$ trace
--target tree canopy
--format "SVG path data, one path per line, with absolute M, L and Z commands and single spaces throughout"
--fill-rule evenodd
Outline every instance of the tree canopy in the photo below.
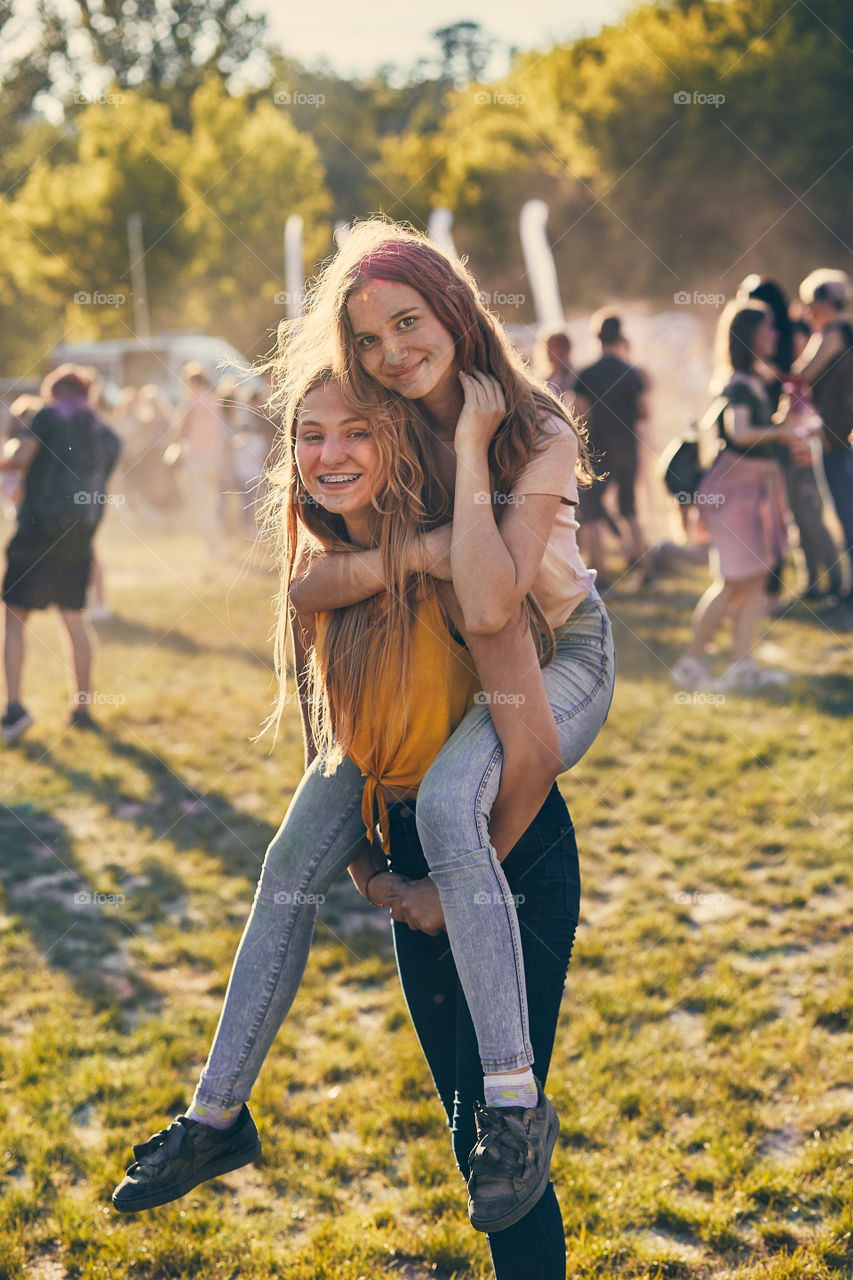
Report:
M 454 235 L 485 289 L 527 297 L 517 227 L 523 201 L 537 195 L 551 205 L 549 228 L 567 305 L 593 305 L 609 297 L 644 296 L 664 306 L 685 291 L 729 292 L 746 272 L 758 270 L 792 283 L 816 265 L 852 266 L 846 215 L 852 187 L 853 12 L 844 0 L 825 0 L 820 10 L 779 0 L 676 0 L 639 4 L 622 22 L 570 43 L 515 54 L 505 76 L 484 80 L 492 40 L 477 24 L 462 22 L 435 31 L 435 51 L 404 75 L 389 67 L 358 79 L 307 66 L 270 45 L 264 25 L 241 0 L 76 0 L 76 17 L 64 18 L 40 0 L 38 37 L 17 61 L 0 60 L 6 110 L 0 129 L 1 218 L 6 259 L 0 290 L 5 373 L 30 369 L 59 336 L 126 336 L 133 328 L 126 218 L 141 212 L 151 317 L 157 328 L 202 327 L 229 339 L 251 356 L 266 349 L 283 305 L 282 227 L 289 212 L 304 218 L 307 275 L 330 252 L 332 223 L 381 211 L 425 228 L 431 208 L 443 204 L 455 214 Z M 64 119 L 38 111 L 48 94 L 63 101 Z M 8 0 L 0 0 L 0 36 L 15 27 Z M 74 301 L 80 294 L 125 297 L 106 306 Z M 508 319 L 533 319 L 528 299 Z

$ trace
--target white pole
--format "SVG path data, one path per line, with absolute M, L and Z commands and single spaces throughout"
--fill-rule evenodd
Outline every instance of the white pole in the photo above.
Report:
M 140 338 L 147 338 L 151 336 L 147 297 L 147 289 L 142 232 L 142 215 L 138 212 L 128 215 L 128 231 L 131 283 L 133 298 L 134 322 L 135 337 Z
M 546 235 L 548 207 L 544 200 L 535 199 L 525 202 L 520 215 L 520 233 L 526 270 L 532 291 L 538 326 L 558 329 L 565 325 L 565 315 L 560 296 L 559 285 L 552 251 Z
M 428 234 L 431 240 L 452 257 L 458 259 L 459 255 L 453 239 L 451 230 L 453 222 L 453 215 L 450 210 L 443 207 L 437 207 L 431 211 L 428 223 Z
M 294 214 L 287 217 L 284 233 L 284 253 L 286 300 L 288 319 L 297 319 L 303 312 L 305 287 L 303 259 L 303 218 Z

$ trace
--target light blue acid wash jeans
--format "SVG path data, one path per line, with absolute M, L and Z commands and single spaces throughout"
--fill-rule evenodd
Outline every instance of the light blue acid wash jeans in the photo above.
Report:
M 439 891 L 454 961 L 475 1027 L 482 1067 L 488 1073 L 524 1067 L 532 1063 L 521 943 L 515 902 L 488 836 L 487 823 L 499 786 L 502 749 L 486 705 L 472 707 L 430 767 L 419 789 L 416 809 L 418 833 L 430 873 Z M 590 747 L 604 724 L 612 700 L 615 664 L 611 630 L 605 607 L 594 589 L 555 634 L 557 652 L 542 674 L 560 738 L 563 769 L 571 769 Z
M 319 901 L 356 855 L 365 838 L 361 807 L 364 778 L 348 757 L 331 777 L 323 776 L 320 760 L 315 760 L 302 779 L 279 830 L 268 847 L 250 915 L 236 954 L 214 1041 L 196 1093 L 197 1102 L 222 1108 L 247 1100 L 267 1054 L 300 986 L 309 953 Z M 514 903 L 487 834 L 487 820 L 498 789 L 502 752 L 486 705 L 473 707 L 437 757 L 420 788 L 417 803 L 418 832 L 441 897 L 454 958 L 472 1016 L 484 1069 L 492 1071 L 528 1065 L 533 1059 L 529 1044 L 522 952 Z M 569 769 L 583 756 L 603 724 L 612 698 L 614 661 L 609 622 L 603 605 L 594 590 L 556 633 L 557 653 L 543 674 L 560 735 L 564 766 Z
M 308 959 L 319 905 L 331 884 L 340 877 L 366 841 L 361 809 L 364 777 L 348 756 L 331 776 L 324 776 L 320 759 L 314 760 L 299 784 L 281 826 L 268 847 L 251 910 L 234 961 L 215 1038 L 196 1093 L 196 1102 L 225 1108 L 248 1099 L 267 1054 L 299 988 Z

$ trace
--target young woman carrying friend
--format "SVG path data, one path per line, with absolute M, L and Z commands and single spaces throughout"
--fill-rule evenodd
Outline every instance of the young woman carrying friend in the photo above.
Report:
M 400 440 L 416 438 L 429 464 L 419 478 L 427 511 L 440 513 L 443 498 L 455 486 L 452 531 L 435 529 L 408 549 L 407 573 L 430 567 L 440 578 L 447 545 L 466 636 L 489 652 L 508 654 L 503 692 L 469 711 L 426 775 L 418 793 L 417 824 L 433 883 L 437 884 L 457 970 L 487 1074 L 469 1183 L 472 1222 L 492 1233 L 518 1222 L 542 1198 L 560 1219 L 553 1192 L 543 1195 L 556 1128 L 554 1113 L 532 1078 L 527 989 L 518 919 L 501 862 L 540 808 L 557 770 L 545 721 L 528 772 L 525 751 L 503 751 L 493 721 L 505 714 L 532 724 L 540 678 L 533 651 L 519 661 L 522 604 L 532 586 L 543 615 L 541 629 L 554 651 L 543 684 L 558 730 L 562 767 L 570 767 L 583 755 L 603 723 L 612 695 L 613 657 L 608 621 L 574 545 L 578 436 L 557 401 L 531 380 L 482 305 L 471 276 L 421 238 L 381 223 L 359 227 L 321 280 L 308 318 L 285 342 L 288 366 L 297 370 L 336 324 L 348 399 L 355 398 L 366 418 L 404 406 Z M 329 779 L 314 762 L 302 782 L 281 831 L 269 851 L 250 922 L 236 959 L 225 1009 L 187 1124 L 233 1125 L 232 1157 L 247 1113 L 233 1123 L 298 986 L 315 914 L 303 908 L 274 923 L 272 892 L 309 894 L 353 857 L 358 845 L 362 774 L 347 757 Z M 380 548 L 346 548 L 300 561 L 289 595 L 300 615 L 338 610 L 396 588 Z M 277 928 L 275 969 L 248 1013 L 243 995 L 259 985 L 255 962 L 266 973 L 260 940 Z M 374 902 L 393 898 L 394 885 L 377 875 L 368 887 Z M 503 802 L 520 781 L 515 802 Z
M 321 377 L 295 396 L 288 455 L 271 477 L 282 536 L 283 583 L 278 652 L 283 661 L 288 583 L 299 536 L 327 549 L 378 544 L 398 591 L 319 618 L 320 644 L 315 644 L 314 619 L 303 618 L 295 634 L 302 684 L 309 774 L 319 779 L 349 750 L 339 767 L 356 775 L 362 816 L 372 826 L 375 800 L 386 845 L 394 827 L 393 854 L 408 875 L 382 873 L 382 887 L 407 942 L 400 944 L 400 969 L 410 1006 L 450 1120 L 456 1094 L 476 1097 L 477 1048 L 448 950 L 435 936 L 442 919 L 435 911 L 410 811 L 419 779 L 480 688 L 469 653 L 448 631 L 445 609 L 459 618 L 448 584 L 404 571 L 406 543 L 416 545 L 425 513 L 411 486 L 412 468 L 399 446 L 400 432 L 355 418 L 334 383 Z M 276 841 L 270 846 L 250 921 L 241 944 L 207 1071 L 231 1075 L 230 1096 L 247 1097 L 270 1043 L 297 989 L 307 955 L 302 905 L 309 894 L 296 883 L 324 888 L 348 860 L 356 859 L 352 876 L 368 891 L 386 862 L 364 845 L 365 821 L 344 825 L 345 839 L 311 871 L 298 856 L 292 818 L 306 822 L 307 775 Z M 526 946 L 537 983 L 531 992 L 539 1070 L 546 1073 L 577 916 L 579 889 L 576 848 L 565 804 L 554 787 L 535 822 L 512 852 L 531 929 Z M 136 1158 L 113 1201 L 125 1213 L 174 1200 L 205 1179 L 258 1158 L 259 1142 L 247 1108 L 205 1104 L 201 1086 L 188 1113 L 135 1150 Z M 552 1189 L 546 1197 L 547 1162 L 535 1215 L 503 1234 L 495 1251 L 497 1275 L 511 1276 L 520 1258 L 541 1257 L 543 1280 L 564 1275 L 564 1245 L 560 1215 Z M 528 629 L 514 652 L 504 643 L 500 660 L 526 664 L 531 695 L 524 714 L 503 715 L 510 750 L 526 724 L 547 740 L 551 711 L 534 689 L 535 649 Z M 470 1104 L 455 1127 L 457 1158 L 465 1161 L 475 1138 Z M 487 674 L 498 650 L 488 638 L 471 637 L 471 647 Z M 498 682 L 490 686 L 500 724 L 504 702 Z M 434 996 L 440 988 L 448 999 L 438 1018 Z M 433 967 L 425 971 L 423 947 L 432 948 Z M 263 1022 L 261 1052 L 249 1053 Z M 554 878 L 565 883 L 565 892 L 554 899 Z M 422 917 L 431 937 L 414 931 Z M 313 763 L 318 743 L 324 758 Z
M 316 632 L 304 618 L 300 639 L 309 653 L 305 706 L 310 707 L 306 737 L 332 763 L 346 752 L 367 777 L 361 811 L 369 829 L 377 805 L 385 853 L 368 850 L 349 867 L 354 879 L 372 902 L 372 888 L 392 910 L 398 966 L 410 1013 L 453 1132 L 457 1162 L 466 1180 L 479 1149 L 487 1167 L 509 1165 L 514 1177 L 526 1172 L 530 1199 L 512 1219 L 490 1230 L 489 1241 L 497 1277 L 508 1279 L 524 1271 L 543 1280 L 561 1280 L 565 1273 L 565 1241 L 559 1207 L 548 1177 L 550 1150 L 521 1170 L 512 1144 L 498 1143 L 482 1152 L 487 1124 L 475 1103 L 480 1091 L 480 1066 L 475 1033 L 450 950 L 438 932 L 443 921 L 415 827 L 418 785 L 440 747 L 465 714 L 477 685 L 468 656 L 452 635 L 452 624 L 464 625 L 449 584 L 417 577 L 362 602 L 317 618 Z M 553 785 L 544 804 L 507 859 L 508 890 L 519 903 L 536 1069 L 546 1078 L 578 912 L 579 884 L 576 846 L 564 802 Z M 308 527 L 320 533 L 326 552 L 336 549 L 328 534 L 328 510 L 344 511 L 350 545 L 371 547 L 379 534 L 376 511 L 351 509 L 365 476 L 363 450 L 343 450 L 334 436 L 335 401 L 329 387 L 307 396 L 296 434 L 295 451 L 302 482 L 325 510 L 300 509 Z M 530 684 L 540 679 L 528 631 L 497 646 L 487 637 L 468 636 L 471 653 L 484 680 L 506 751 L 529 747 L 529 733 L 548 738 L 552 721 L 550 710 Z M 532 701 L 521 714 L 499 698 L 503 663 L 522 669 Z M 511 1135 L 526 1145 L 539 1113 L 528 1108 L 503 1111 Z M 352 412 L 341 397 L 337 402 L 339 421 Z M 494 1181 L 501 1185 L 504 1168 L 496 1167 Z

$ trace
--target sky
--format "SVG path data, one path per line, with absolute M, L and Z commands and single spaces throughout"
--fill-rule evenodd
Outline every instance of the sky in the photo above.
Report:
M 415 7 L 400 0 L 301 0 L 284 6 L 280 0 L 246 0 L 250 11 L 266 13 L 272 43 L 309 66 L 325 62 L 337 73 L 348 76 L 367 76 L 379 66 L 390 64 L 405 74 L 421 58 L 433 59 L 438 51 L 430 32 L 458 21 L 476 21 L 495 42 L 492 58 L 483 75 L 486 80 L 506 74 L 511 49 L 547 48 L 596 31 L 607 23 L 618 22 L 637 0 L 506 0 L 430 0 L 429 5 Z M 0 51 L 0 69 L 30 48 L 37 27 L 34 21 L 37 0 L 12 0 L 13 24 L 4 32 L 5 48 Z M 58 98 L 42 97 L 37 104 L 51 119 L 60 120 L 62 113 Z M 73 21 L 79 16 L 74 0 L 53 0 L 57 9 Z M 72 40 L 69 48 L 85 57 L 87 40 L 80 32 L 78 49 Z M 81 88 L 98 93 L 102 77 L 97 74 Z M 258 73 L 247 66 L 246 83 L 254 83 Z
M 634 4 L 624 0 L 498 0 L 432 0 L 425 6 L 406 4 L 401 0 L 299 0 L 295 5 L 282 5 L 280 0 L 251 0 L 251 7 L 268 15 L 271 31 L 285 53 L 310 64 L 325 60 L 340 74 L 368 74 L 384 62 L 406 68 L 435 51 L 429 32 L 460 20 L 476 21 L 500 43 L 486 74 L 501 75 L 506 69 L 508 48 L 544 47 L 591 33 L 607 23 L 616 21 Z

